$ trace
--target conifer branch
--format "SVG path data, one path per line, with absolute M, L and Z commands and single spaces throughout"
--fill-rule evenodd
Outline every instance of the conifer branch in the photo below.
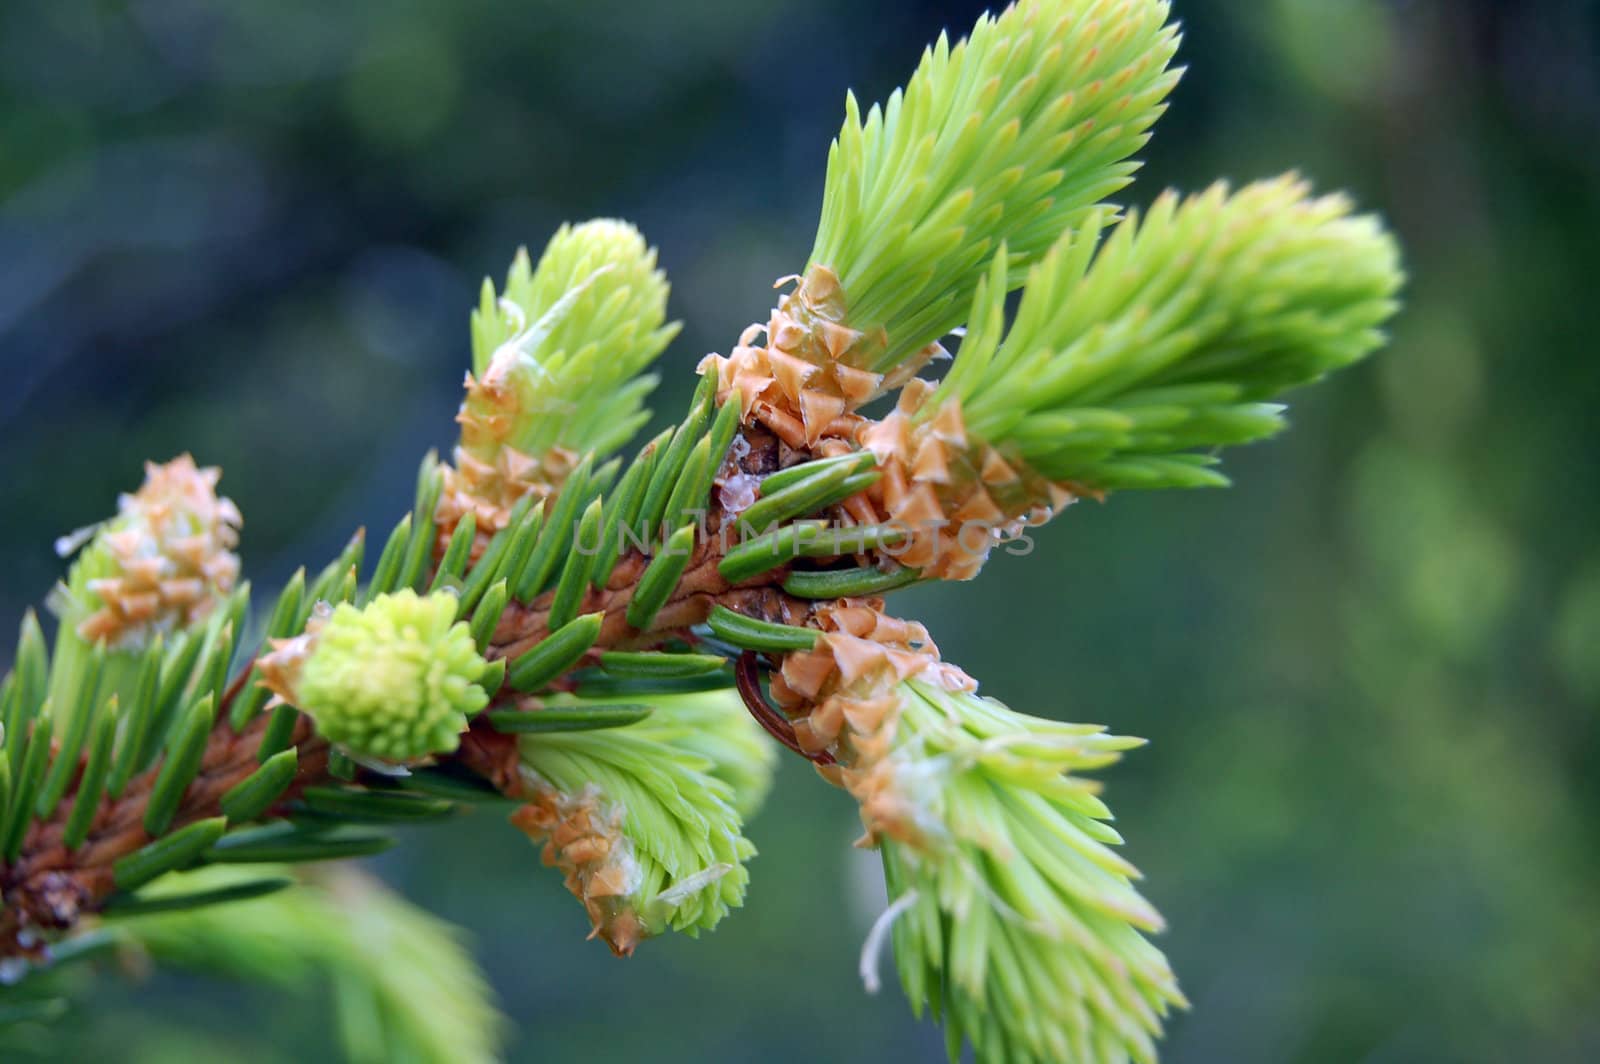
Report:
M 1124 218 L 1103 200 L 1122 188 L 1179 72 L 1170 67 L 1179 39 L 1160 0 L 1021 0 L 952 47 L 941 37 L 903 90 L 862 117 L 852 95 L 832 151 L 817 240 L 799 284 L 725 356 L 709 355 L 684 418 L 626 459 L 612 456 L 647 419 L 648 367 L 670 340 L 664 276 L 640 233 L 614 220 L 561 228 L 536 263 L 519 253 L 500 292 L 487 282 L 471 322 L 472 359 L 450 460 L 423 459 L 412 504 L 369 561 L 362 533 L 314 577 L 298 572 L 264 611 L 259 639 L 235 553 L 242 514 L 190 458 L 153 466 L 111 519 L 61 542 L 77 558 L 50 601 L 58 617 L 54 652 L 30 612 L 0 695 L 0 976 L 92 950 L 95 920 L 122 917 L 154 954 L 248 970 L 281 947 L 363 986 L 356 1055 L 393 1056 L 385 1024 L 424 1060 L 449 1056 L 447 1026 L 405 1015 L 409 1001 L 437 990 L 402 973 L 443 961 L 461 991 L 443 1019 L 492 1026 L 478 979 L 447 936 L 389 898 L 374 901 L 374 920 L 415 940 L 375 955 L 341 933 L 313 943 L 338 908 L 278 867 L 369 854 L 391 845 L 383 824 L 439 821 L 459 804 L 514 804 L 512 819 L 562 873 L 598 936 L 623 955 L 655 933 L 707 931 L 742 902 L 753 847 L 742 826 L 767 792 L 777 741 L 859 802 L 866 846 L 881 849 L 891 897 L 869 944 L 891 940 L 907 997 L 944 1020 L 952 1055 L 970 1042 L 981 1061 L 1152 1060 L 1167 1010 L 1185 1001 L 1151 934 L 1161 928 L 1086 773 L 1110 764 L 1138 741 L 1012 712 L 940 656 L 923 625 L 889 615 L 882 597 L 919 580 L 972 578 L 995 547 L 1079 499 L 1124 489 L 1221 485 L 1213 451 L 1281 430 L 1279 394 L 1359 361 L 1379 345 L 1402 279 L 1395 245 L 1377 221 L 1291 177 L 1155 203 Z M 961 324 L 966 334 L 944 379 L 918 376 Z M 488 1037 L 454 1047 L 470 1060 L 493 1053 Z M 895 409 L 873 418 L 865 404 L 898 391 Z M 1008 326 L 1004 298 L 1021 285 L 1020 307 Z
M 1007 289 L 1021 282 L 1023 272 L 1065 231 L 1074 230 L 1088 218 L 1093 207 L 1129 184 L 1137 167 L 1130 157 L 1142 147 L 1181 71 L 1167 69 L 1179 43 L 1166 3 L 1155 0 L 1106 0 L 1069 4 L 1023 1 L 994 16 L 981 16 L 968 38 L 952 46 L 944 35 L 929 49 L 904 89 L 863 116 L 853 94 L 847 95 L 845 122 L 829 153 L 822 214 L 808 268 L 830 270 L 843 292 L 844 318 L 854 329 L 885 334 L 855 365 L 883 373 L 961 325 L 971 293 L 996 248 L 1007 246 Z
M 1137 213 L 1114 225 L 1106 219 L 1067 235 L 1029 272 L 1016 320 L 1003 334 L 1004 277 L 998 260 L 975 298 L 960 356 L 916 419 L 930 422 L 946 403 L 958 403 L 967 432 L 1014 455 L 1052 481 L 1070 481 L 1093 490 L 1216 485 L 1227 482 L 1207 469 L 1206 450 L 1262 439 L 1282 429 L 1282 407 L 1265 401 L 1359 361 L 1382 343 L 1381 326 L 1394 312 L 1401 277 L 1394 243 L 1374 218 L 1353 216 L 1344 196 L 1311 197 L 1306 183 L 1291 175 L 1230 192 L 1224 183 L 1185 201 L 1167 192 L 1142 219 Z

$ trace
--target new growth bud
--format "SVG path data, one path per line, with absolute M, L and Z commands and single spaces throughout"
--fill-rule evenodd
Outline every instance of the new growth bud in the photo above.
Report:
M 453 469 L 448 469 L 439 518 L 442 545 L 463 513 L 474 512 L 480 544 L 504 525 L 514 504 L 525 495 L 547 496 L 557 491 L 583 454 L 605 454 L 626 442 L 649 417 L 641 405 L 657 378 L 639 375 L 676 334 L 677 324 L 665 324 L 668 285 L 641 233 L 627 222 L 603 219 L 559 229 L 534 267 L 525 250 L 518 252 L 499 296 L 487 279 L 472 318 L 473 366 L 458 419 L 462 431 Z
M 415 762 L 455 750 L 470 718 L 485 707 L 489 695 L 477 683 L 488 665 L 478 652 L 466 622 L 455 622 L 455 596 L 443 591 L 422 597 L 409 589 L 377 597 L 362 609 L 347 603 L 314 618 L 303 636 L 274 642 L 274 651 L 258 664 L 266 684 L 281 698 L 312 717 L 320 734 L 356 755 L 389 762 Z
M 889 840 L 881 847 L 894 917 L 892 936 L 903 986 L 918 1012 L 925 1002 L 945 1020 L 953 1059 L 967 1038 L 981 1060 L 1040 1064 L 1057 1061 L 1153 1060 L 1165 1013 L 1186 1003 L 1165 957 L 1143 934 L 1162 929 L 1162 918 L 1133 885 L 1139 873 L 1112 849 L 1121 842 L 1095 784 L 1077 774 L 1112 763 L 1140 740 L 1108 735 L 1101 728 L 1026 717 L 991 699 L 914 679 L 899 686 L 900 724 L 890 763 L 899 758 L 929 776 L 920 790 L 924 817 L 942 828 L 909 843 Z
M 1045 478 L 1095 491 L 1227 484 L 1211 467 L 1216 447 L 1257 441 L 1283 428 L 1283 408 L 1269 400 L 1364 358 L 1379 346 L 1403 278 L 1394 241 L 1373 217 L 1356 215 L 1345 196 L 1313 196 L 1307 183 L 1291 174 L 1231 191 L 1224 183 L 1187 199 L 1164 193 L 1146 213 L 1112 223 L 1108 212 L 1061 238 L 1029 273 L 1015 320 L 1005 328 L 1006 264 L 999 255 L 973 300 L 968 334 L 949 373 L 917 417 L 937 420 L 955 406 L 972 437 L 998 447 Z
M 1130 158 L 1145 142 L 1181 72 L 1168 67 L 1179 41 L 1167 4 L 1158 0 L 1022 0 L 998 14 L 980 17 L 969 38 L 952 45 L 943 37 L 927 51 L 909 83 L 863 117 L 853 95 L 846 99 L 846 118 L 829 154 L 823 207 L 810 265 L 827 267 L 836 275 L 853 328 L 887 333 L 865 367 L 883 373 L 913 359 L 961 323 L 972 292 L 993 252 L 1004 242 L 1010 249 L 1013 286 L 1062 231 L 1075 228 L 1097 203 L 1127 185 L 1138 166 Z
M 221 470 L 215 467 L 199 468 L 187 453 L 165 464 L 145 463 L 145 481 L 136 493 L 119 496 L 118 515 L 104 524 L 58 541 L 57 550 L 66 555 L 89 538 L 64 585 L 58 587 L 53 604 L 66 624 L 72 625 L 81 638 L 117 649 L 140 649 L 156 634 L 187 628 L 205 618 L 236 585 L 241 565 L 234 549 L 242 519 L 234 502 L 215 493 Z
M 872 601 L 847 601 L 817 610 L 816 624 L 824 631 L 814 650 L 787 654 L 771 692 L 794 723 L 795 738 L 806 752 L 828 751 L 838 762 L 820 770 L 858 799 L 867 833 L 860 844 L 881 848 L 892 904 L 887 915 L 906 992 L 917 1008 L 927 1001 L 948 1022 L 953 1059 L 969 1037 L 984 1061 L 1147 1059 L 1166 1009 L 1184 1002 L 1165 958 L 1141 933 L 1161 929 L 1161 917 L 1132 885 L 1139 873 L 1110 848 L 1120 842 L 1094 784 L 1075 774 L 1108 765 L 1141 741 L 1107 734 L 1102 728 L 1027 717 L 977 693 L 966 673 L 940 660 L 922 625 L 885 617 Z
M 642 697 L 654 710 L 645 720 L 621 729 L 525 735 L 521 741 L 520 787 L 527 803 L 512 816 L 513 823 L 542 845 L 543 860 L 563 872 L 567 887 L 583 905 L 596 934 L 618 955 L 629 955 L 643 939 L 675 929 L 693 935 L 716 926 L 731 908 L 741 905 L 749 875 L 744 864 L 756 851 L 742 833 L 742 817 L 756 806 L 770 783 L 771 751 L 740 701 L 728 692 Z M 579 705 L 570 695 L 548 700 L 549 708 Z

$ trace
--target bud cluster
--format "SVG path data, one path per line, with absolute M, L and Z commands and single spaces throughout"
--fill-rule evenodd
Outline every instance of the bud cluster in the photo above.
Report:
M 455 622 L 456 598 L 447 591 L 421 596 L 408 589 L 377 596 L 362 609 L 347 602 L 314 616 L 303 635 L 274 642 L 274 651 L 258 663 L 264 682 L 282 700 L 312 716 L 321 735 L 360 757 L 396 763 L 418 762 L 456 749 L 470 717 L 484 709 L 489 697 L 478 683 L 487 667 L 465 622 Z
M 206 616 L 236 585 L 241 565 L 235 552 L 242 519 L 234 502 L 215 493 L 221 472 L 217 467 L 199 468 L 187 453 L 165 464 L 145 463 L 145 481 L 138 491 L 118 498 L 118 515 L 97 529 L 73 569 L 57 605 L 82 638 L 114 647 L 140 648 L 155 634 L 191 627 Z M 57 544 L 65 553 L 77 543 L 70 537 Z

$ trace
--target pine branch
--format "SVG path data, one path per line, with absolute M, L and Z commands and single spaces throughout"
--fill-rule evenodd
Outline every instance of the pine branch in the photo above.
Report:
M 906 384 L 896 411 L 880 421 L 857 418 L 834 438 L 818 437 L 818 451 L 845 463 L 856 449 L 870 453 L 879 476 L 840 508 L 850 523 L 876 531 L 871 553 L 931 578 L 966 579 L 975 576 L 993 546 L 1054 515 L 1075 498 L 1128 488 L 1220 486 L 1214 450 L 1267 437 L 1283 428 L 1283 407 L 1263 401 L 1358 362 L 1382 343 L 1381 328 L 1396 310 L 1401 274 L 1393 241 L 1373 218 L 1353 216 L 1344 197 L 1312 198 L 1300 180 L 1288 176 L 1229 193 L 1222 184 L 1189 201 L 1163 196 L 1142 221 L 1137 215 L 1114 225 L 1103 212 L 1082 232 L 1070 231 L 1030 270 L 1015 322 L 1006 329 L 1004 310 L 1009 258 L 1002 248 L 973 298 L 969 331 L 948 375 L 936 388 L 921 379 Z
M 845 124 L 830 150 L 822 215 L 809 269 L 828 268 L 844 292 L 844 321 L 864 332 L 882 331 L 887 339 L 852 365 L 884 373 L 961 324 L 970 296 L 995 249 L 1007 245 L 1007 288 L 1020 284 L 1024 271 L 1062 234 L 1086 222 L 1094 205 L 1128 185 L 1137 166 L 1128 158 L 1142 147 L 1181 71 L 1167 69 L 1179 42 L 1166 3 L 1153 0 L 1089 0 L 1069 3 L 1025 1 L 978 20 L 969 37 L 952 47 L 942 34 L 905 86 L 862 118 L 854 94 L 847 95 Z
M 945 1024 L 953 1056 L 967 1037 L 984 1060 L 1041 1061 L 1116 1059 L 1154 1060 L 1162 1019 L 1170 1007 L 1187 1005 L 1166 959 L 1141 933 L 1163 930 L 1163 920 L 1132 885 L 1139 873 L 1109 848 L 1122 840 L 1106 823 L 1112 815 L 1079 773 L 1109 764 L 1138 741 L 1107 735 L 1101 729 L 1026 717 L 992 701 L 913 678 L 896 691 L 902 714 L 889 763 L 878 771 L 907 787 L 937 830 L 924 840 L 886 842 L 882 848 L 891 904 L 903 906 L 892 926 L 896 959 L 907 996 L 916 1009 L 925 1003 Z
M 972 325 L 953 368 L 916 418 L 931 422 L 946 404 L 958 403 L 967 432 L 1019 459 L 1052 481 L 1071 481 L 1093 490 L 1223 485 L 1204 451 L 1268 437 L 1283 428 L 1282 406 L 1262 402 L 1357 362 L 1382 344 L 1381 326 L 1394 314 L 1401 277 L 1395 244 L 1373 217 L 1354 217 L 1342 196 L 1311 198 L 1307 184 L 1291 175 L 1230 192 L 1222 183 L 1187 201 L 1166 193 L 1147 212 L 1106 227 L 1110 236 L 1098 241 L 1099 223 L 1065 237 L 1030 272 L 1015 323 L 1003 333 L 1004 276 L 998 260 L 970 312 Z
M 1397 251 L 1380 224 L 1290 178 L 1157 203 L 1122 220 L 1101 200 L 1121 189 L 1173 83 L 1177 37 L 1159 0 L 1022 0 L 952 47 L 941 38 L 905 88 L 862 119 L 852 96 L 832 152 L 817 241 L 801 283 L 725 357 L 709 356 L 685 417 L 626 460 L 608 457 L 645 421 L 646 367 L 668 342 L 665 280 L 638 232 L 610 220 L 560 230 L 535 266 L 520 253 L 500 295 L 488 283 L 472 320 L 473 358 L 451 461 L 423 460 L 412 505 L 367 566 L 362 534 L 314 578 L 298 572 L 264 613 L 264 644 L 247 638 L 251 596 L 233 551 L 242 516 L 188 457 L 156 467 L 109 521 L 62 541 L 80 555 L 50 601 L 60 618 L 53 655 L 31 612 L 0 694 L 0 957 L 6 974 L 93 947 L 78 930 L 87 915 L 120 913 L 206 931 L 245 968 L 270 952 L 248 910 L 320 927 L 282 876 L 191 872 L 197 864 L 294 864 L 375 853 L 392 841 L 374 825 L 440 820 L 461 803 L 516 803 L 512 821 L 539 841 L 608 945 L 625 954 L 653 933 L 708 930 L 742 900 L 752 848 L 742 824 L 767 791 L 776 739 L 858 800 L 867 844 L 882 849 L 891 903 L 869 944 L 892 936 L 907 996 L 945 1020 L 952 1055 L 969 1041 L 982 1061 L 1151 1060 L 1166 1009 L 1184 1002 L 1163 956 L 1144 936 L 1160 929 L 1084 772 L 1108 765 L 1135 741 L 1011 712 L 940 656 L 923 626 L 887 615 L 881 596 L 923 579 L 970 579 L 994 547 L 1083 497 L 1125 488 L 1217 485 L 1213 450 L 1266 437 L 1284 425 L 1276 395 L 1359 361 L 1379 345 L 1401 281 Z M 373 956 L 342 940 L 324 960 L 365 964 L 366 1018 L 428 1056 L 441 1031 L 403 1014 L 431 989 L 384 968 L 419 969 L 442 957 L 466 987 L 476 978 L 436 930 L 381 902 L 383 935 L 412 926 L 417 941 Z M 943 381 L 916 376 L 964 319 L 967 333 Z M 360 1051 L 388 1058 L 398 1047 L 369 1029 Z M 485 1019 L 481 996 L 467 993 L 455 1017 Z M 895 410 L 869 418 L 864 404 L 897 390 Z M 1005 295 L 1026 288 L 1008 328 Z
M 973 292 L 995 250 L 1005 245 L 1006 289 L 1020 284 L 1024 271 L 1062 234 L 1093 218 L 1095 205 L 1127 184 L 1137 166 L 1128 158 L 1142 146 L 1180 72 L 1166 69 L 1179 42 L 1165 3 L 1157 0 L 1024 0 L 994 17 L 982 16 L 969 38 L 951 47 L 943 36 L 927 53 L 906 87 L 862 119 L 853 94 L 847 96 L 845 122 L 829 153 L 828 174 L 815 248 L 796 289 L 782 298 L 766 326 L 748 329 L 728 358 L 709 361 L 723 369 L 722 401 L 738 393 L 745 421 L 760 421 L 792 446 L 814 449 L 825 436 L 850 436 L 856 409 L 904 384 L 944 351 L 938 342 L 961 323 Z
M 412 589 L 441 582 L 462 587 L 489 565 L 495 578 L 539 587 L 504 566 L 518 557 L 490 550 L 474 565 L 462 553 L 451 563 L 414 560 L 414 545 L 436 542 L 430 507 L 437 496 L 439 470 L 428 461 L 419 480 L 418 507 L 392 534 L 355 606 L 361 537 L 305 593 L 297 575 L 274 606 L 269 632 L 303 632 L 228 674 L 235 618 L 246 612 L 244 593 L 209 613 L 202 627 L 179 634 L 171 649 L 152 641 L 124 677 L 131 686 L 122 728 L 100 728 L 117 742 L 100 764 L 77 743 L 53 752 L 47 731 L 51 677 L 79 665 L 74 655 L 50 663 L 37 622 L 25 620 L 17 665 L 4 690 L 6 735 L 23 739 L 0 746 L 0 763 L 7 765 L 6 823 L 16 825 L 16 858 L 0 869 L 0 889 L 6 902 L 0 933 L 5 952 L 40 955 L 40 931 L 64 930 L 107 904 L 127 904 L 118 868 L 136 860 L 144 882 L 200 859 L 257 861 L 284 853 L 305 861 L 365 851 L 382 836 L 326 837 L 294 828 L 296 816 L 355 809 L 357 820 L 408 818 L 416 809 L 380 800 L 407 789 L 349 763 L 456 761 L 489 777 L 504 793 L 522 797 L 522 781 L 478 760 L 480 746 L 452 759 L 450 737 L 490 701 L 487 672 L 467 645 L 444 652 L 445 628 L 465 598 L 417 597 Z M 626 622 L 635 591 L 653 561 L 634 549 L 622 552 L 603 590 L 584 585 L 580 601 L 605 619 L 579 653 L 526 694 L 507 685 L 492 710 L 510 730 L 545 707 L 539 690 L 600 690 L 604 683 L 638 683 L 642 693 L 674 706 L 672 680 L 629 680 L 629 662 L 606 659 L 605 649 L 687 638 L 716 602 L 786 618 L 807 609 L 778 590 L 781 568 L 736 587 L 719 573 L 720 540 L 707 536 L 642 631 Z M 525 602 L 499 600 L 485 629 L 488 658 L 505 663 L 549 644 L 557 585 Z M 718 762 L 743 788 L 736 804 L 747 811 L 758 801 L 769 764 L 745 742 L 740 763 Z M 523 538 L 522 564 L 534 564 L 545 536 L 559 535 L 532 516 L 502 531 L 505 541 Z M 233 832 L 192 851 L 164 849 L 173 836 L 231 816 Z M 331 807 L 309 808 L 306 795 L 360 776 L 367 783 Z M 773 463 L 771 440 L 760 446 L 740 445 L 746 459 L 729 467 L 729 477 Z M 133 779 L 83 812 L 77 797 L 101 794 L 116 765 L 134 766 Z M 63 798 L 35 819 L 32 811 L 48 777 L 60 777 Z M 555 585 L 583 556 L 558 544 L 548 550 L 566 561 L 542 582 Z M 414 713 L 431 724 L 414 733 L 425 745 L 406 746 L 396 729 Z M 689 756 L 704 756 L 720 748 L 709 732 L 683 746 Z M 270 686 L 289 701 L 265 705 L 255 684 Z M 451 704 L 426 693 L 451 675 Z M 92 676 L 77 686 L 88 700 L 102 685 Z M 247 826 L 258 819 L 289 829 L 275 834 Z M 149 819 L 155 802 L 171 803 L 158 825 Z M 417 642 L 379 649 L 404 631 Z M 30 746 L 42 754 L 36 771 L 24 762 Z M 576 669 L 591 673 L 581 686 L 564 678 Z M 733 678 L 724 668 L 713 684 L 730 688 Z M 77 732 L 92 732 L 95 718 L 84 714 Z M 429 670 L 411 680 L 407 659 Z M 471 628 L 464 619 L 450 632 L 453 640 Z M 580 729 L 570 719 L 552 731 Z M 417 702 L 406 692 L 422 681 Z M 77 846 L 68 837 L 83 822 Z
M 105 798 L 98 806 L 85 841 L 73 848 L 65 842 L 70 808 L 59 809 L 53 817 L 32 822 L 15 861 L 8 862 L 0 879 L 6 906 L 0 914 L 0 955 L 37 955 L 44 944 L 40 933 L 70 929 L 84 916 L 99 909 L 118 891 L 117 865 L 149 848 L 160 838 L 220 815 L 223 798 L 260 769 L 259 756 L 270 722 L 263 716 L 237 734 L 220 725 L 210 735 L 198 767 L 165 831 L 152 834 L 143 823 L 162 768 L 152 768 L 133 779 L 121 796 Z M 328 745 L 315 735 L 308 719 L 300 718 L 288 737 L 298 756 L 298 773 L 282 790 L 273 806 L 283 808 L 306 786 L 327 781 Z M 13 803 L 26 796 L 26 789 L 12 788 Z

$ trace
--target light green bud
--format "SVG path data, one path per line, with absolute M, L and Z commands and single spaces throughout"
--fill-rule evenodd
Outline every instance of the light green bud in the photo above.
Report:
M 455 622 L 455 601 L 448 591 L 422 597 L 409 589 L 377 597 L 363 609 L 341 603 L 318 632 L 294 686 L 292 702 L 315 719 L 319 734 L 357 754 L 392 761 L 410 761 L 455 750 L 471 716 L 483 709 L 489 696 L 477 683 L 486 667 L 464 622 Z

